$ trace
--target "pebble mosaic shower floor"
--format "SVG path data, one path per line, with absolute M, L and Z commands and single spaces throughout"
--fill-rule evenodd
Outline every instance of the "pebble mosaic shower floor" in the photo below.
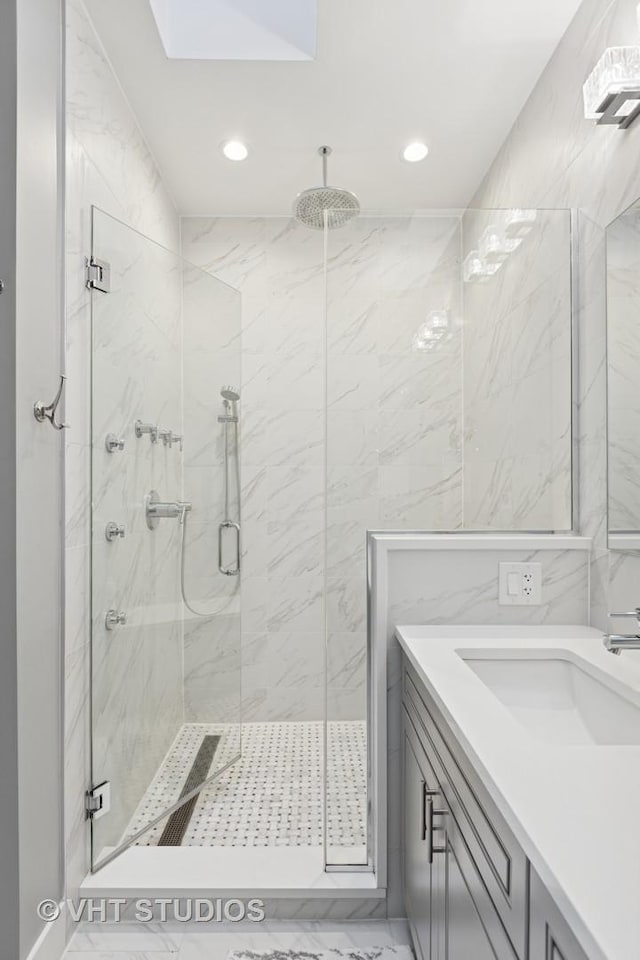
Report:
M 244 724 L 242 728 L 242 757 L 200 793 L 182 842 L 186 846 L 320 846 L 323 840 L 323 778 L 324 726 L 322 722 L 267 722 Z M 332 847 L 363 847 L 366 842 L 366 723 L 357 721 L 342 721 L 327 724 L 328 776 L 327 805 L 327 844 Z M 237 726 L 217 724 L 184 724 L 138 808 L 125 835 L 131 836 L 178 799 L 204 736 L 217 734 L 221 737 L 213 762 L 213 770 L 234 758 L 238 745 Z M 139 845 L 157 845 L 167 821 L 167 817 L 138 839 Z

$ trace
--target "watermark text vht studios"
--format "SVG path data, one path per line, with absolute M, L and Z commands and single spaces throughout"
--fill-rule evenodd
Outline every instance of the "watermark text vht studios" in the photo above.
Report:
M 132 901 L 125 898 L 80 898 L 63 901 L 72 921 L 77 922 L 117 923 L 124 922 L 167 922 L 171 921 L 208 923 L 213 922 L 237 922 L 241 921 L 260 922 L 265 919 L 264 901 L 255 898 L 247 901 L 241 899 L 171 898 L 140 898 Z M 40 918 L 49 922 L 58 920 L 64 905 L 49 898 L 38 903 L 37 912 Z

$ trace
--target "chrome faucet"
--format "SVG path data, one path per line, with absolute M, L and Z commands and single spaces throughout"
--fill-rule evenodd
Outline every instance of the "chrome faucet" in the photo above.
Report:
M 619 618 L 634 618 L 639 629 L 637 634 L 609 634 L 604 636 L 604 644 L 607 650 L 615 655 L 619 655 L 622 650 L 632 650 L 636 649 L 640 650 L 640 607 L 636 607 L 634 611 L 611 613 L 607 616 L 612 619 Z
M 156 529 L 160 519 L 167 518 L 179 519 L 183 524 L 186 513 L 192 509 L 192 503 L 185 501 L 173 501 L 165 502 L 161 501 L 157 492 L 153 490 L 145 497 L 145 512 L 147 525 L 151 530 Z

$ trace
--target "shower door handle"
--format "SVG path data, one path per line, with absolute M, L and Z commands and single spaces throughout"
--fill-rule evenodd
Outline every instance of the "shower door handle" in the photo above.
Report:
M 238 576 L 240 571 L 240 524 L 226 519 L 219 524 L 218 533 L 218 564 L 220 573 L 227 576 Z M 224 568 L 222 559 L 224 529 L 233 529 L 235 531 L 236 549 L 236 566 Z

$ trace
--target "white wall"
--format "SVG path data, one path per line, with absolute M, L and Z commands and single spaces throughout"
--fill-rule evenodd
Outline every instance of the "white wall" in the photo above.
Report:
M 2 245 L 0 273 L 8 288 L 2 295 L 2 427 L 2 603 L 3 664 L 2 669 L 3 747 L 2 793 L 11 792 L 11 809 L 3 821 L 3 876 L 13 884 L 0 908 L 3 956 L 25 958 L 45 928 L 35 909 L 40 899 L 62 897 L 62 800 L 61 605 L 62 437 L 47 424 L 38 424 L 33 417 L 33 401 L 53 398 L 61 371 L 62 285 L 62 202 L 61 181 L 62 13 L 58 0 L 26 0 L 3 5 L 0 28 L 2 35 Z M 53 948 L 61 927 L 48 928 Z M 43 784 L 47 784 L 47 802 L 43 804 Z
M 607 457 L 606 438 L 606 320 L 604 246 L 604 227 L 640 196 L 640 123 L 625 131 L 584 120 L 581 86 L 606 47 L 639 43 L 635 0 L 585 0 L 548 65 L 474 199 L 473 206 L 520 206 L 574 207 L 579 209 L 578 297 L 579 301 L 579 492 L 580 532 L 595 538 L 591 576 L 593 625 L 625 631 L 629 623 L 607 621 L 607 610 L 631 609 L 637 604 L 640 563 L 638 554 L 608 552 L 606 531 L 607 517 L 606 488 Z
M 18 740 L 16 566 L 16 302 L 16 116 L 17 94 L 16 6 L 11 2 L 0 7 L 0 122 L 3 132 L 0 142 L 0 276 L 4 285 L 0 300 L 0 442 L 3 452 L 0 462 L 0 488 L 3 492 L 0 502 L 0 608 L 3 612 L 3 669 L 0 673 L 0 753 L 3 758 L 3 776 L 0 780 L 0 818 L 5 827 L 0 833 L 0 861 L 3 865 L 0 881 L 0 924 L 7 952 L 19 957 L 19 848 L 17 831 L 19 819 L 18 762 Z
M 89 784 L 89 690 L 90 594 L 89 571 L 90 545 L 90 410 L 91 328 L 90 295 L 85 286 L 84 259 L 91 250 L 90 207 L 92 203 L 175 251 L 179 246 L 179 223 L 174 206 L 132 113 L 107 60 L 81 0 L 67 0 L 67 143 L 66 147 L 67 219 L 66 248 L 66 362 L 68 378 L 67 418 L 72 427 L 66 432 L 65 551 L 66 576 L 65 687 L 66 722 L 65 737 L 65 841 L 68 896 L 73 896 L 89 865 L 89 832 L 83 809 L 84 792 Z

